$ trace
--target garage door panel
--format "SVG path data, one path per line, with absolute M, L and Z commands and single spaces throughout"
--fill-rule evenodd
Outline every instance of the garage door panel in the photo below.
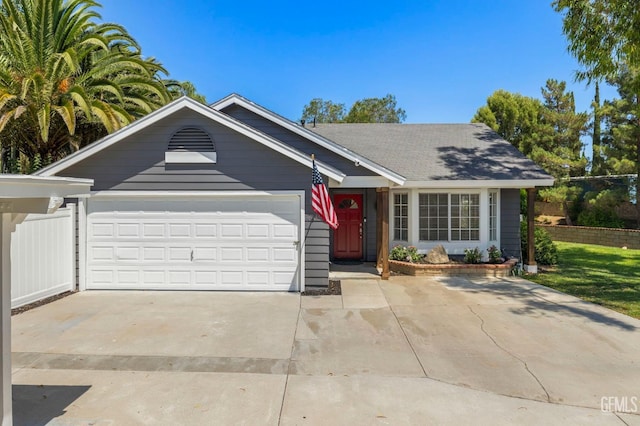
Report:
M 195 223 L 194 238 L 215 238 L 217 235 L 217 225 L 214 223 Z
M 231 198 L 192 201 L 160 200 L 90 200 L 88 207 L 87 230 L 87 288 L 119 288 L 223 290 L 297 290 L 299 277 L 299 253 L 295 242 L 299 240 L 300 205 L 298 196 L 272 196 L 254 200 Z

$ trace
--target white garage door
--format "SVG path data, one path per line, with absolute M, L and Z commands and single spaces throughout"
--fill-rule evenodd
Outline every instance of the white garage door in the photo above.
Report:
M 299 291 L 300 258 L 299 251 L 301 209 L 299 195 L 245 195 L 240 196 L 220 196 L 199 199 L 117 198 L 93 198 L 88 201 L 87 218 L 87 288 L 92 289 L 268 290 Z

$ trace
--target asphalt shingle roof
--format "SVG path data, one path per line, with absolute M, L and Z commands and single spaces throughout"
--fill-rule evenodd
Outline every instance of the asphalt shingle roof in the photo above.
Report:
M 444 180 L 475 180 L 550 179 L 551 177 L 509 143 L 484 124 L 353 124 L 342 123 L 338 124 L 317 124 L 315 128 L 307 125 L 308 129 L 361 155 L 413 181 Z

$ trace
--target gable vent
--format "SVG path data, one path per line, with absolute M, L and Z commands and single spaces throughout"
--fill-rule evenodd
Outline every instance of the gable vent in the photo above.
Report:
M 165 153 L 165 163 L 169 164 L 173 163 L 184 164 L 203 163 L 214 164 L 218 161 L 214 143 L 208 133 L 201 129 L 194 127 L 186 127 L 173 134 L 169 142 L 167 151 Z
M 213 141 L 208 133 L 207 133 L 201 129 L 192 127 L 184 128 L 173 134 L 170 140 L 168 148 L 169 151 L 181 151 L 204 152 L 215 152 L 215 147 Z

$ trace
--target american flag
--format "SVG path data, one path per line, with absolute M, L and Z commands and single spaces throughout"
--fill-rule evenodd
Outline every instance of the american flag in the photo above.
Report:
M 314 161 L 313 160 L 312 181 L 312 208 L 332 229 L 336 229 L 338 226 L 337 216 L 329 195 Z

